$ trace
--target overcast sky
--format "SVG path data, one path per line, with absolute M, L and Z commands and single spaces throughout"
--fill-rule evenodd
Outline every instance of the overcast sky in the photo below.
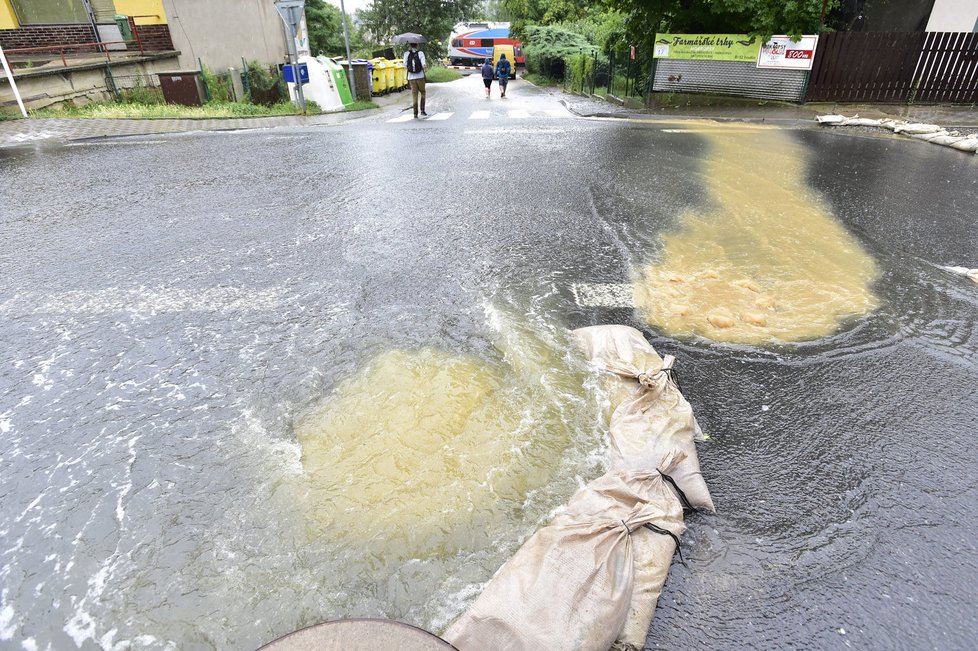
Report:
M 347 12 L 352 16 L 356 10 L 365 8 L 370 4 L 372 0 L 344 0 L 344 5 Z M 340 7 L 340 0 L 326 0 L 337 7 Z

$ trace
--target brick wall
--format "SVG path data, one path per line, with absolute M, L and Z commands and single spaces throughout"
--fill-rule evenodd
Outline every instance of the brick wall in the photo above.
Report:
M 171 51 L 175 49 L 172 40 L 168 24 L 158 24 L 156 25 L 137 25 L 136 28 L 144 51 Z
M 63 25 L 24 26 L 17 29 L 0 30 L 0 45 L 5 49 L 28 48 L 91 42 L 98 40 L 91 25 L 73 24 Z

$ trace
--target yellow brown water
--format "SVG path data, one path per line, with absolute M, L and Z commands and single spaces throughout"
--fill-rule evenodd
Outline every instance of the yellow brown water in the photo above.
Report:
M 661 258 L 642 269 L 634 288 L 637 310 L 650 324 L 673 336 L 697 335 L 723 342 L 757 343 L 814 339 L 834 333 L 846 319 L 872 311 L 878 303 L 870 288 L 878 273 L 873 259 L 831 214 L 827 205 L 804 183 L 808 152 L 785 131 L 768 127 L 706 123 L 684 123 L 685 128 L 707 139 L 710 149 L 702 168 L 702 181 L 712 207 L 683 214 L 679 230 L 664 235 Z
M 409 558 L 442 557 L 464 548 L 488 530 L 507 526 L 519 514 L 528 494 L 551 481 L 580 424 L 594 420 L 583 406 L 585 376 L 583 366 L 568 369 L 566 353 L 532 338 L 515 337 L 516 349 L 506 350 L 507 342 L 500 343 L 502 354 L 490 360 L 427 348 L 413 351 L 393 350 L 379 355 L 341 385 L 295 427 L 308 487 L 308 519 L 316 534 L 369 545 L 371 553 L 387 561 Z

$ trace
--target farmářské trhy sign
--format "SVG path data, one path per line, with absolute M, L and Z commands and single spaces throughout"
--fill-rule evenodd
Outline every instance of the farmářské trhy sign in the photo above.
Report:
M 674 59 L 757 62 L 761 43 L 756 36 L 741 34 L 656 34 L 653 58 Z

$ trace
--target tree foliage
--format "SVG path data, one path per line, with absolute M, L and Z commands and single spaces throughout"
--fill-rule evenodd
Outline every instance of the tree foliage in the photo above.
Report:
M 342 15 L 339 8 L 322 0 L 306 0 L 305 9 L 307 26 L 309 34 L 311 52 L 313 56 L 345 56 L 346 52 L 343 32 Z M 351 50 L 358 50 L 363 48 L 362 37 L 348 14 L 347 23 Z
M 380 44 L 390 44 L 390 38 L 399 33 L 412 32 L 421 34 L 428 39 L 423 48 L 431 58 L 439 58 L 445 53 L 448 37 L 454 25 L 477 14 L 481 4 L 480 0 L 374 0 L 367 8 L 357 12 L 357 17 L 368 37 L 373 41 Z

